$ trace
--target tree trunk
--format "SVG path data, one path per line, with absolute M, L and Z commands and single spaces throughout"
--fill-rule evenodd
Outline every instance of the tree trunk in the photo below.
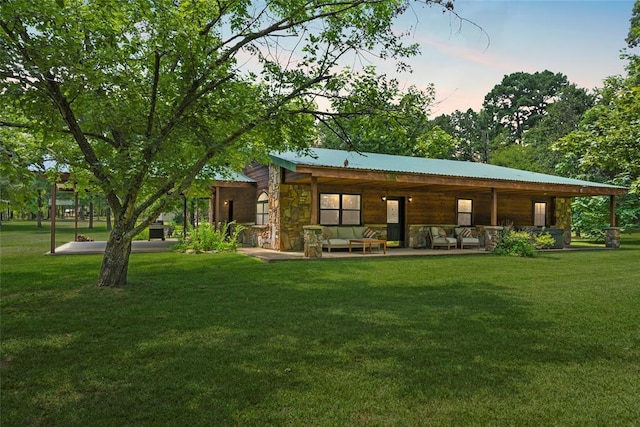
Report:
M 111 219 L 111 209 L 108 207 L 106 210 L 106 229 L 107 231 L 111 231 L 112 230 Z
M 94 210 L 93 202 L 90 202 L 89 205 L 89 224 L 88 229 L 93 230 Z
M 109 287 L 125 285 L 127 281 L 128 267 L 131 250 L 132 238 L 126 235 L 123 224 L 114 223 L 114 229 L 110 234 L 107 243 L 98 280 L 98 286 L 103 287 Z

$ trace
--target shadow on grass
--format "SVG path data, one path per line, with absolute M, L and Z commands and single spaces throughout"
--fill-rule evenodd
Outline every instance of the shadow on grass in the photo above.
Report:
M 394 280 L 362 268 L 372 264 L 342 263 L 340 272 L 328 276 L 310 266 L 297 266 L 295 275 L 287 274 L 287 264 L 271 268 L 251 259 L 231 255 L 213 264 L 210 257 L 190 258 L 189 273 L 185 274 L 185 260 L 166 256 L 142 257 L 132 264 L 131 286 L 119 289 L 74 288 L 45 302 L 39 298 L 12 307 L 12 316 L 4 326 L 5 350 L 10 366 L 3 371 L 3 409 L 6 422 L 20 419 L 26 424 L 77 424 L 99 419 L 106 424 L 126 421 L 135 424 L 278 424 L 316 420 L 323 424 L 353 420 L 354 414 L 371 406 L 385 408 L 389 401 L 416 406 L 425 400 L 468 397 L 478 394 L 498 396 L 516 393 L 520 384 L 528 381 L 528 365 L 539 363 L 561 363 L 608 356 L 603 348 L 587 348 L 546 334 L 552 324 L 532 319 L 527 303 L 513 296 L 508 289 L 480 280 L 476 282 L 449 279 L 414 281 L 406 286 L 396 272 Z

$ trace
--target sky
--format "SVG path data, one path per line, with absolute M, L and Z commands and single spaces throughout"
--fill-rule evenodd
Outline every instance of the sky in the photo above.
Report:
M 610 0 L 578 0 L 566 1 L 544 0 L 531 1 L 509 0 L 456 0 L 454 4 L 456 13 L 466 21 L 461 20 L 434 7 L 413 6 L 396 25 L 399 31 L 411 30 L 408 40 L 419 43 L 422 54 L 407 61 L 413 69 L 413 74 L 403 74 L 396 76 L 403 86 L 415 85 L 422 89 L 432 82 L 436 89 L 436 99 L 431 108 L 431 118 L 457 110 L 465 111 L 469 108 L 479 111 L 486 94 L 508 74 L 521 71 L 531 73 L 548 70 L 565 74 L 570 82 L 587 89 L 602 87 L 602 81 L 608 76 L 624 74 L 624 61 L 619 58 L 621 49 L 626 47 L 625 39 L 627 35 L 634 1 Z M 394 74 L 393 68 L 383 69 L 384 73 Z

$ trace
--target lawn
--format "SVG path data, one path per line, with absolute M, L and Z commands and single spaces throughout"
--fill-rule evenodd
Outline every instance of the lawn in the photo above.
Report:
M 551 252 L 532 259 L 486 256 L 453 256 L 280 262 L 269 264 L 238 254 L 188 255 L 178 253 L 132 254 L 128 286 L 110 290 L 94 287 L 101 256 L 43 256 L 49 247 L 48 227 L 40 231 L 25 223 L 3 223 L 0 233 L 1 266 L 1 425 L 28 425 L 319 425 L 323 426 L 502 425 L 638 425 L 640 418 L 640 235 L 623 235 L 621 250 Z M 71 240 L 74 231 L 62 224 L 58 243 Z M 81 234 L 103 239 L 106 231 L 80 229 Z

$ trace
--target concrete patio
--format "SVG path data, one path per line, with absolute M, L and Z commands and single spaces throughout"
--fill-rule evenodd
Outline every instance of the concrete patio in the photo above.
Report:
M 104 253 L 106 246 L 106 241 L 95 241 L 91 242 L 68 242 L 56 248 L 54 253 L 48 252 L 47 255 L 70 255 L 93 254 L 99 254 Z M 179 242 L 177 239 L 168 239 L 164 240 L 138 241 L 132 241 L 132 253 L 139 253 L 162 252 L 171 251 L 172 246 Z
M 438 249 L 434 250 L 426 249 L 398 248 L 388 248 L 386 255 L 380 250 L 368 251 L 364 256 L 362 250 L 358 248 L 352 252 L 345 250 L 323 252 L 322 258 L 314 258 L 313 260 L 331 259 L 393 257 L 402 256 L 420 256 L 488 254 L 484 249 L 454 249 L 448 250 Z M 283 251 L 251 247 L 239 247 L 238 252 L 267 262 L 283 260 L 312 260 L 309 258 L 305 258 L 303 252 Z M 68 255 L 99 254 L 104 253 L 107 241 L 96 241 L 92 242 L 68 242 L 56 248 L 54 253 L 47 253 L 47 255 Z M 155 253 L 171 251 L 173 246 L 178 243 L 178 239 L 165 239 L 167 240 L 132 241 L 132 253 Z
M 350 252 L 346 250 L 327 252 L 323 252 L 322 258 L 305 258 L 303 252 L 283 251 L 251 247 L 240 247 L 237 252 L 267 262 L 291 260 L 309 260 L 354 259 L 364 259 L 384 257 L 401 257 L 475 255 L 486 255 L 491 254 L 483 249 L 461 249 L 389 248 L 386 254 L 380 251 L 367 252 L 365 256 L 360 249 Z M 68 242 L 56 248 L 55 253 L 47 253 L 47 255 L 68 255 L 99 254 L 104 253 L 107 241 L 96 241 L 92 242 Z M 167 240 L 137 241 L 132 242 L 132 253 L 151 253 L 170 252 L 172 248 L 178 241 L 177 239 L 165 239 Z M 550 249 L 544 251 L 593 250 L 603 250 L 605 247 L 566 247 L 562 249 Z

